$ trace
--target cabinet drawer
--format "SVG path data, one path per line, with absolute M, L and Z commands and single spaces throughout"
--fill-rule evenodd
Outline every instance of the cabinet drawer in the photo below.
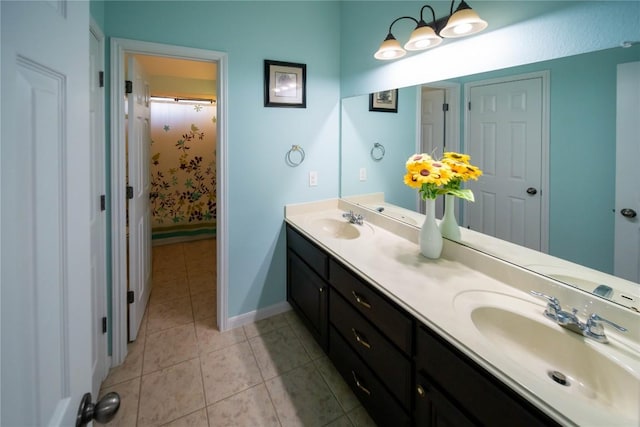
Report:
M 287 250 L 287 300 L 297 312 L 302 320 L 323 349 L 326 351 L 328 339 L 328 325 L 327 316 L 329 287 L 327 283 L 321 278 L 291 250 Z
M 329 356 L 337 369 L 354 392 L 364 407 L 378 425 L 383 426 L 410 426 L 411 421 L 409 416 L 395 400 L 373 373 L 349 346 L 334 328 L 330 327 L 329 337 L 330 341 L 329 349 Z
M 329 271 L 329 282 L 346 300 L 379 329 L 396 345 L 407 355 L 411 354 L 412 346 L 413 320 L 398 307 L 376 291 L 356 277 L 335 261 L 330 260 Z
M 375 373 L 406 409 L 409 410 L 411 398 L 411 381 L 412 373 L 410 360 L 379 332 L 373 326 L 336 292 L 332 292 L 330 296 L 330 321 L 352 348 Z
M 525 399 L 521 397 L 452 346 L 420 326 L 417 331 L 416 354 L 416 371 L 427 375 L 444 390 L 462 407 L 482 424 L 499 427 L 524 426 L 553 426 L 557 424 Z
M 329 258 L 327 254 L 316 246 L 311 242 L 288 225 L 287 226 L 286 230 L 287 236 L 287 247 L 294 251 L 302 259 L 317 273 L 324 279 L 327 279 L 328 275 L 328 262 Z

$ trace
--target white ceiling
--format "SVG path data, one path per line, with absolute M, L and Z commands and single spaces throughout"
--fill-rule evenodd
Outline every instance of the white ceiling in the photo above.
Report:
M 216 64 L 211 62 L 177 59 L 157 56 L 139 55 L 135 56 L 142 64 L 144 69 L 149 75 L 157 77 L 174 77 L 192 79 L 215 81 L 216 75 Z

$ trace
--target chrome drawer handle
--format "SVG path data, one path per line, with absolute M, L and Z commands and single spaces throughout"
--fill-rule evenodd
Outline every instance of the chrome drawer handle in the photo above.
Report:
M 368 395 L 371 395 L 371 393 L 367 388 L 362 385 L 357 377 L 356 373 L 352 370 L 352 374 L 356 385 L 357 387 Z
M 355 299 L 357 303 L 368 309 L 371 309 L 372 307 L 366 300 L 354 291 L 352 291 L 352 294 Z
M 359 332 L 354 329 L 356 328 L 353 328 L 351 329 L 355 338 L 357 342 L 363 346 L 368 349 L 371 349 L 371 345 L 364 339 L 361 337 Z
M 420 385 L 418 385 L 416 389 L 417 390 L 417 394 L 422 398 L 424 398 L 426 393 L 425 392 L 424 388 Z

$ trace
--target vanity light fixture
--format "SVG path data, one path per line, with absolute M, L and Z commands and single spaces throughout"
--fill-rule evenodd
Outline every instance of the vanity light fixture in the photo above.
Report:
M 453 7 L 454 2 L 451 3 L 450 16 L 445 27 L 440 32 L 441 37 L 452 38 L 462 37 L 477 33 L 485 29 L 488 25 L 488 23 L 480 18 L 476 12 L 463 0 L 462 0 L 454 14 Z
M 406 55 L 406 51 L 416 51 L 435 47 L 442 42 L 442 37 L 453 38 L 467 36 L 481 31 L 487 27 L 487 22 L 481 19 L 466 2 L 462 0 L 454 13 L 453 8 L 455 0 L 451 0 L 450 15 L 436 20 L 433 8 L 427 4 L 421 8 L 419 21 L 409 16 L 403 16 L 395 19 L 391 24 L 387 36 L 374 56 L 377 60 L 388 60 L 400 58 Z M 404 19 L 409 19 L 415 22 L 416 26 L 411 35 L 409 41 L 405 44 L 403 49 L 398 41 L 392 34 L 392 28 L 395 23 Z M 432 15 L 433 21 L 427 25 L 423 18 L 423 12 L 425 8 L 430 8 Z
M 433 20 L 432 22 L 434 26 L 436 22 L 435 13 L 432 7 L 428 5 L 424 5 L 420 11 L 420 20 L 412 33 L 408 42 L 404 46 L 405 49 L 411 51 L 422 50 L 434 47 L 438 45 L 442 42 L 442 38 L 436 34 L 436 32 L 434 28 L 426 23 L 423 18 L 423 12 L 425 8 L 429 8 L 431 11 Z
M 419 26 L 418 20 L 408 16 L 404 16 L 395 19 L 389 27 L 388 35 L 387 36 L 376 53 L 374 55 L 375 58 L 379 60 L 387 60 L 396 59 L 404 56 L 406 53 L 392 33 L 392 28 L 394 24 L 400 20 L 405 19 L 409 19 L 414 21 Z

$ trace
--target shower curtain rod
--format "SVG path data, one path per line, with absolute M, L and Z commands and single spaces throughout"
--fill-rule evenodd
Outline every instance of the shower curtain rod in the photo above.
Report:
M 217 101 L 213 99 L 203 98 L 197 98 L 179 97 L 161 96 L 151 95 L 151 98 L 164 99 L 168 100 L 172 100 L 176 102 L 185 101 L 193 101 L 208 102 L 212 104 Z

